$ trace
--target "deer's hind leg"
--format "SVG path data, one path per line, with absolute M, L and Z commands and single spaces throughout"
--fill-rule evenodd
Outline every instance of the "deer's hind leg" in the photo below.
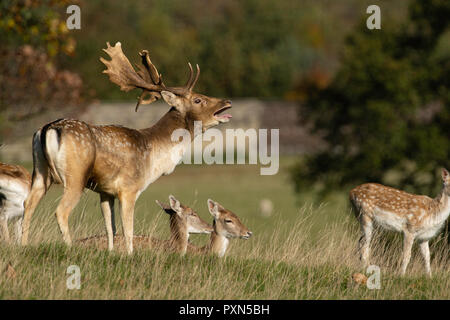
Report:
M 62 137 L 62 143 L 58 143 L 56 136 L 56 131 L 50 129 L 47 134 L 47 151 L 51 160 L 53 169 L 64 187 L 64 194 L 56 210 L 56 216 L 58 224 L 64 240 L 67 245 L 72 245 L 68 222 L 71 213 L 79 201 L 90 175 L 95 159 L 95 148 L 92 142 L 86 138 L 79 138 L 83 135 L 83 131 L 78 132 L 74 131 L 66 130 Z
M 411 256 L 411 252 L 414 240 L 414 237 L 410 232 L 406 231 L 404 232 L 403 247 L 403 253 L 401 271 L 401 275 L 405 275 L 407 267 L 409 263 Z
M 66 244 L 70 246 L 72 243 L 70 235 L 68 221 L 70 214 L 80 200 L 83 191 L 83 187 L 71 187 L 65 189 L 64 194 L 56 210 L 56 216 L 58 224 L 64 240 Z

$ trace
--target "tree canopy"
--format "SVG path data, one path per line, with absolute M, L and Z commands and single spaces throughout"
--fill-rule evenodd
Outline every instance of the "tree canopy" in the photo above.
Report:
M 410 5 L 406 21 L 396 25 L 383 19 L 382 30 L 367 30 L 364 20 L 346 39 L 340 67 L 327 88 L 312 88 L 300 112 L 305 120 L 314 123 L 316 131 L 321 133 L 328 144 L 328 149 L 307 157 L 295 169 L 292 175 L 298 190 L 308 189 L 313 185 L 322 192 L 350 187 L 362 182 L 380 182 L 411 191 L 431 193 L 441 186 L 439 179 L 440 167 L 450 167 L 449 155 L 450 149 L 449 131 L 450 123 L 450 52 L 449 48 L 450 2 L 445 0 L 414 0 Z

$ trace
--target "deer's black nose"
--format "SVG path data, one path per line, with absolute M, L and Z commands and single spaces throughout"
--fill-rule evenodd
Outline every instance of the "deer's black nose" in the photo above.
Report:
M 224 101 L 224 104 L 227 105 L 231 105 L 232 103 L 232 101 L 231 100 L 228 100 Z

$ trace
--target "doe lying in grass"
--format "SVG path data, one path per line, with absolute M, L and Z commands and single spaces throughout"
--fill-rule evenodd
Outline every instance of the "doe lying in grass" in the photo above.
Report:
M 220 257 L 223 257 L 228 247 L 229 239 L 236 238 L 249 239 L 252 233 L 240 220 L 234 213 L 226 209 L 218 203 L 210 199 L 207 202 L 209 211 L 214 218 L 213 226 L 214 230 L 211 234 L 210 243 L 200 248 L 190 244 L 187 251 L 198 253 L 212 253 L 216 254 Z
M 354 207 L 356 215 L 360 222 L 362 233 L 360 244 L 361 259 L 366 266 L 369 264 L 370 246 L 374 222 L 386 229 L 402 232 L 404 236 L 404 242 L 401 272 L 404 276 L 410 259 L 412 246 L 415 239 L 419 241 L 421 252 L 424 258 L 427 273 L 431 276 L 429 244 L 429 240 L 436 236 L 444 224 L 450 213 L 450 173 L 444 168 L 442 174 L 443 187 L 440 193 L 433 199 L 427 196 L 413 194 L 378 184 L 370 183 L 361 185 L 350 191 L 350 200 Z
M 0 224 L 3 237 L 7 243 L 10 241 L 8 226 L 8 220 L 17 219 L 15 224 L 16 240 L 19 244 L 22 232 L 22 224 L 24 208 L 24 202 L 28 195 L 30 190 L 31 181 L 31 177 L 28 171 L 23 167 L 16 165 L 11 165 L 0 163 Z
M 144 248 L 152 247 L 153 248 L 160 248 L 178 252 L 184 255 L 186 252 L 188 245 L 189 235 L 192 233 L 202 234 L 203 233 L 209 234 L 214 230 L 210 225 L 200 218 L 198 214 L 191 208 L 180 203 L 174 196 L 170 195 L 169 198 L 169 206 L 158 201 L 155 202 L 170 216 L 170 228 L 171 234 L 169 240 L 164 240 L 144 235 L 135 235 L 134 240 L 137 247 Z M 107 248 L 107 235 L 95 236 L 79 240 L 78 243 L 85 245 L 95 245 L 101 248 Z M 114 239 L 117 243 L 119 247 L 123 247 L 125 243 L 123 236 L 116 235 Z

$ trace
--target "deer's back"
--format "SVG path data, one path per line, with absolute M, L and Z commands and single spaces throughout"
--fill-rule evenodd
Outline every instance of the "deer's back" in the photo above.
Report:
M 416 215 L 428 211 L 431 203 L 432 199 L 426 196 L 413 194 L 390 187 L 374 183 L 367 183 L 354 188 L 350 192 L 350 199 L 356 209 L 359 213 L 363 211 L 367 214 L 371 215 L 377 212 L 382 211 L 390 213 L 401 217 L 410 214 Z
M 8 179 L 21 180 L 25 185 L 26 183 L 29 187 L 31 184 L 31 176 L 29 172 L 24 167 L 17 165 L 12 165 L 1 163 L 0 164 L 0 179 Z

